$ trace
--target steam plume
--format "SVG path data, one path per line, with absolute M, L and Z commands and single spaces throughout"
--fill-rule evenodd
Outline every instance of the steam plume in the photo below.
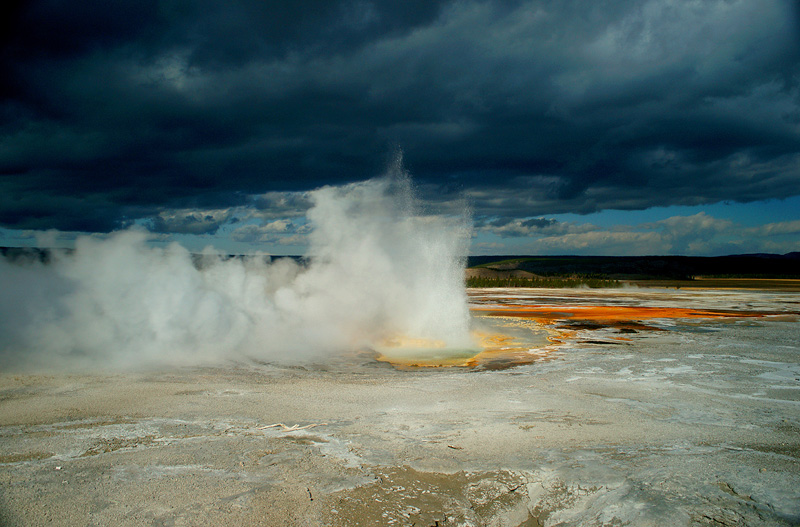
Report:
M 456 347 L 470 346 L 469 317 L 463 283 L 463 263 L 469 232 L 467 218 L 452 219 L 421 215 L 409 181 L 398 167 L 391 176 L 340 187 L 325 187 L 310 193 L 314 205 L 307 215 L 313 225 L 307 267 L 286 258 L 268 262 L 262 258 L 228 259 L 208 248 L 198 261 L 178 243 L 161 249 L 148 246 L 146 232 L 122 231 L 102 241 L 87 236 L 77 239 L 75 252 L 55 254 L 51 262 L 12 263 L 0 258 L 0 364 L 4 369 L 26 367 L 124 368 L 171 364 L 202 364 L 249 358 L 271 361 L 296 362 L 344 351 L 380 346 L 385 341 L 401 336 Z

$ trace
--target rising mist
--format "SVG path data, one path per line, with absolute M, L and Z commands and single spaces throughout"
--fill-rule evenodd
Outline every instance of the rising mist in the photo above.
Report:
M 338 187 L 324 187 L 309 193 L 313 204 L 307 215 L 313 227 L 305 266 L 290 259 L 228 258 L 208 248 L 198 259 L 177 243 L 164 248 L 150 247 L 146 231 L 122 231 L 102 240 L 87 236 L 76 239 L 75 252 L 54 252 L 49 262 L 10 262 L 0 258 L 0 365 L 4 368 L 127 369 L 167 365 L 208 364 L 251 359 L 273 362 L 295 363 L 363 349 L 374 349 L 395 338 L 447 347 L 470 347 L 469 316 L 463 282 L 463 269 L 470 228 L 466 215 L 455 219 L 422 214 L 409 179 L 398 167 L 384 178 Z

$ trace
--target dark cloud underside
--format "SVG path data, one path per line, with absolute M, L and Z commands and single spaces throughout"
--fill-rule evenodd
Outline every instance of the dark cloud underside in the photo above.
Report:
M 2 36 L 0 96 L 0 223 L 9 227 L 107 230 L 165 208 L 200 206 L 220 208 L 243 203 L 246 195 L 293 190 L 363 179 L 379 173 L 396 145 L 403 147 L 410 170 L 430 199 L 447 199 L 466 192 L 477 215 L 530 217 L 562 212 L 752 200 L 800 194 L 800 50 L 797 3 L 789 1 L 675 1 L 623 2 L 529 1 L 372 2 L 355 0 L 300 2 L 13 2 Z

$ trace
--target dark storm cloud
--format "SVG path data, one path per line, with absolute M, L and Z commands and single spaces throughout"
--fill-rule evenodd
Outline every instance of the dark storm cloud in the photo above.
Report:
M 5 73 L 0 88 L 0 223 L 9 227 L 105 230 L 161 210 L 222 209 L 245 204 L 251 196 L 363 179 L 380 173 L 395 146 L 403 147 L 408 167 L 429 199 L 445 201 L 466 193 L 477 216 L 528 218 L 545 214 L 781 197 L 800 193 L 800 88 L 798 10 L 795 2 L 739 0 L 619 2 L 538 1 L 319 1 L 311 2 L 33 2 L 21 4 L 5 22 L 0 65 Z M 220 219 L 177 213 L 158 216 L 160 230 L 213 232 Z
M 531 218 L 527 219 L 503 218 L 498 218 L 490 221 L 480 220 L 476 221 L 474 226 L 477 231 L 489 232 L 498 236 L 505 238 L 525 237 L 547 235 L 555 235 L 572 234 L 585 231 L 586 226 L 576 226 L 558 221 L 550 218 Z

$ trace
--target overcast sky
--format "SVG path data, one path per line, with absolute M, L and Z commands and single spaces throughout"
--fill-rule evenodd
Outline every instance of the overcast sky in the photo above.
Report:
M 399 147 L 421 195 L 436 210 L 451 212 L 468 202 L 475 224 L 472 254 L 713 254 L 800 251 L 800 2 L 792 0 L 508 1 L 425 1 L 308 0 L 304 2 L 175 0 L 53 1 L 12 2 L 0 32 L 0 245 L 66 243 L 78 233 L 105 233 L 133 225 L 146 226 L 162 240 L 178 240 L 194 249 L 210 244 L 232 251 L 302 252 L 307 234 L 305 191 L 380 176 Z

